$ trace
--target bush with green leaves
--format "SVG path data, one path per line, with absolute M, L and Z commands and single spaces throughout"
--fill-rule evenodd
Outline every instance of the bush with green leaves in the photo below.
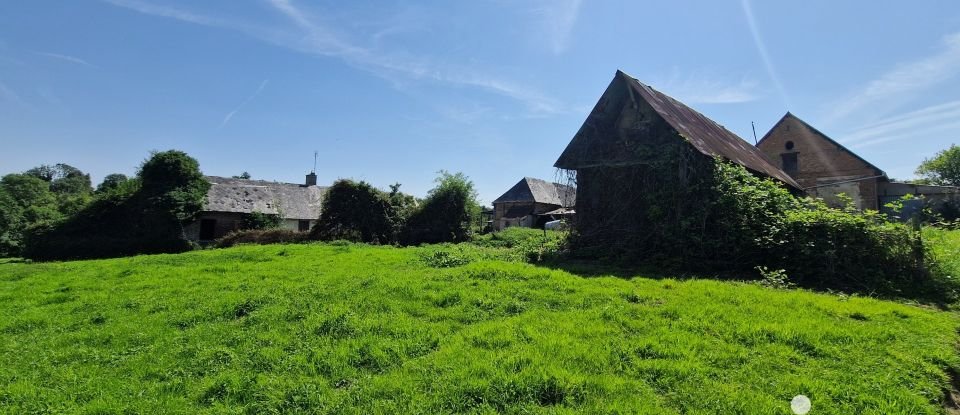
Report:
M 943 277 L 936 262 L 929 254 L 929 247 L 923 243 L 920 233 L 907 225 L 891 221 L 876 211 L 858 212 L 854 209 L 838 209 L 829 207 L 820 199 L 798 199 L 767 179 L 761 179 L 730 163 L 717 162 L 716 211 L 713 224 L 715 239 L 709 244 L 723 257 L 728 258 L 727 269 L 742 269 L 744 265 L 780 270 L 789 278 L 789 283 L 804 287 L 866 293 L 891 297 L 904 297 L 938 301 L 951 301 L 957 293 L 954 284 Z
M 399 214 L 392 204 L 388 195 L 384 192 L 363 181 L 355 181 L 347 179 L 339 179 L 329 188 L 322 203 L 322 213 L 317 223 L 312 229 L 310 234 L 312 239 L 331 241 L 342 240 L 380 244 L 391 244 L 396 242 L 398 233 L 402 225 Z
M 241 220 L 240 227 L 243 230 L 254 230 L 279 228 L 283 224 L 283 219 L 278 214 L 271 214 L 255 211 L 243 216 Z
M 261 245 L 283 243 L 300 243 L 308 240 L 309 235 L 304 232 L 300 232 L 288 229 L 272 228 L 264 229 L 253 229 L 234 231 L 219 239 L 215 243 L 216 248 L 225 248 L 241 244 L 256 244 Z
M 186 240 L 183 225 L 194 218 L 202 207 L 210 184 L 203 178 L 197 161 L 182 151 L 154 152 L 142 165 L 136 179 L 124 182 L 99 194 L 80 211 L 64 220 L 32 228 L 27 233 L 24 256 L 36 260 L 58 260 L 114 257 L 146 253 L 159 253 L 180 252 L 191 249 L 192 245 Z
M 435 180 L 436 186 L 430 190 L 423 202 L 411 216 L 407 223 L 403 240 L 405 244 L 414 245 L 425 243 L 462 242 L 470 239 L 470 229 L 475 217 L 479 212 L 479 205 L 473 183 L 462 173 L 452 174 L 442 170 Z

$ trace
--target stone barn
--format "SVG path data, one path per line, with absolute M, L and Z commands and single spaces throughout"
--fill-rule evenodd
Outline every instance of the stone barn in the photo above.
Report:
M 576 214 L 574 222 L 574 247 L 582 252 L 594 252 L 599 255 L 625 254 L 643 256 L 659 255 L 691 259 L 718 254 L 714 252 L 697 252 L 698 247 L 688 242 L 708 239 L 710 230 L 711 212 L 709 207 L 713 190 L 715 158 L 720 158 L 740 165 L 756 175 L 773 179 L 796 191 L 800 188 L 796 181 L 769 161 L 757 148 L 698 112 L 618 70 L 613 79 L 583 124 L 555 163 L 555 167 L 565 170 L 576 189 Z
M 240 229 L 243 219 L 248 215 L 255 212 L 280 216 L 282 228 L 298 231 L 308 231 L 320 217 L 322 200 L 327 188 L 316 185 L 316 174 L 309 173 L 304 184 L 299 184 L 210 176 L 204 176 L 211 184 L 204 207 L 197 220 L 185 227 L 187 238 L 191 240 L 205 242 L 220 238 L 232 231 Z
M 544 223 L 552 217 L 563 214 L 554 212 L 575 206 L 576 192 L 573 187 L 566 185 L 529 177 L 525 177 L 492 203 L 494 207 L 493 229 L 497 231 L 513 226 L 542 228 Z

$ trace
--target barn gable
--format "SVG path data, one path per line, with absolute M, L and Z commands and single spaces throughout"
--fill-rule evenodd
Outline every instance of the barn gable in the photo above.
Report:
M 799 118 L 787 112 L 756 145 L 772 162 L 794 178 L 810 196 L 822 198 L 831 206 L 845 206 L 845 198 L 839 197 L 841 193 L 852 199 L 858 209 L 879 209 L 878 196 L 883 192 L 882 187 L 889 180 L 882 170 Z
M 837 162 L 842 162 L 844 166 L 834 165 L 824 165 L 823 170 L 872 170 L 873 175 L 886 176 L 885 172 L 860 156 L 790 112 L 787 112 L 758 142 L 757 147 L 766 154 L 770 159 L 775 161 L 779 159 L 778 154 L 784 151 L 796 152 L 800 149 L 793 146 L 801 143 L 807 145 L 806 151 L 816 152 L 818 157 L 826 157 L 837 158 L 838 154 L 822 154 L 827 152 L 842 153 L 838 156 L 846 158 Z M 786 141 L 795 141 L 794 145 L 787 149 Z
M 800 189 L 799 185 L 787 174 L 769 162 L 759 150 L 725 128 L 682 103 L 640 82 L 618 70 L 615 76 L 584 123 L 555 163 L 555 167 L 571 170 L 602 166 L 626 166 L 649 163 L 657 158 L 657 154 L 651 154 L 649 148 L 667 143 L 654 141 L 671 135 L 686 141 L 700 153 L 712 157 L 718 156 L 741 165 L 755 173 L 776 179 L 788 185 Z

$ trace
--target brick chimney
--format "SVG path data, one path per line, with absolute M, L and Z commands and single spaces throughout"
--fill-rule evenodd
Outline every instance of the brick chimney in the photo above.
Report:
M 316 172 L 312 172 L 308 174 L 307 173 L 306 178 L 305 185 L 308 186 L 316 186 L 317 182 L 317 175 L 314 173 Z

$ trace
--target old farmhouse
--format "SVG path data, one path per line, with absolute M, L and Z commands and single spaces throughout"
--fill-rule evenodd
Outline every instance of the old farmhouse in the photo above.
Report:
M 885 172 L 788 111 L 758 143 L 757 147 L 780 168 L 796 180 L 808 195 L 824 199 L 829 205 L 838 206 L 844 203 L 840 194 L 846 194 L 858 209 L 884 210 L 884 205 L 907 194 L 923 195 L 929 203 L 937 204 L 957 195 L 959 189 L 954 187 L 918 185 L 891 181 Z
M 306 176 L 305 184 L 284 183 L 210 176 L 205 176 L 211 185 L 204 208 L 197 220 L 184 228 L 188 239 L 199 241 L 210 241 L 224 236 L 231 231 L 239 229 L 245 216 L 255 212 L 280 216 L 282 220 L 281 227 L 299 231 L 308 231 L 320 217 L 322 200 L 327 188 L 316 185 L 316 174 L 311 173 Z
M 574 222 L 580 248 L 595 248 L 608 251 L 616 247 L 628 249 L 634 253 L 681 252 L 681 256 L 696 247 L 679 246 L 670 235 L 702 229 L 709 216 L 704 204 L 711 189 L 714 157 L 718 157 L 740 165 L 756 175 L 772 178 L 797 191 L 802 186 L 775 165 L 757 148 L 693 109 L 618 70 L 613 79 L 581 127 L 555 163 L 555 167 L 566 170 L 576 184 L 576 218 Z
M 569 209 L 575 205 L 576 193 L 574 187 L 529 177 L 525 177 L 492 203 L 494 207 L 493 229 L 498 231 L 511 226 L 534 227 L 542 227 L 545 222 L 554 218 L 568 215 L 573 212 Z

